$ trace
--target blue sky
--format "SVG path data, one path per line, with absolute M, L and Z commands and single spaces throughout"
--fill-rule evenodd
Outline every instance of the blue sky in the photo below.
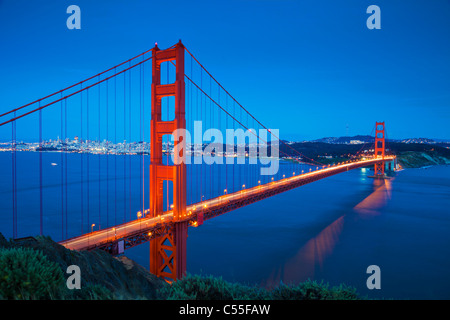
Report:
M 279 129 L 283 139 L 314 139 L 327 136 L 342 136 L 348 134 L 370 134 L 375 121 L 385 121 L 389 138 L 422 137 L 450 139 L 450 1 L 379 1 L 325 1 L 263 0 L 151 1 L 147 0 L 45 1 L 0 0 L 0 35 L 1 43 L 0 76 L 1 112 L 9 110 L 88 77 L 153 47 L 156 41 L 161 49 L 167 47 L 181 39 L 186 46 L 229 91 L 266 126 Z M 81 7 L 81 30 L 68 30 L 66 26 L 66 9 L 71 3 Z M 367 7 L 376 3 L 381 9 L 381 30 L 370 30 L 366 27 Z

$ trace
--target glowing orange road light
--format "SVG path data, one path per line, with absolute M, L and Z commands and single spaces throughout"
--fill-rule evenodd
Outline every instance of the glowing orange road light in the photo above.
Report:
M 137 217 L 139 220 L 142 216 L 142 213 L 140 212 L 141 211 L 137 212 Z
M 295 176 L 295 172 L 293 172 L 293 176 Z
M 283 173 L 283 178 L 285 178 L 285 175 Z
M 93 232 L 93 228 L 95 225 L 96 224 L 92 224 L 91 227 L 91 232 Z
M 227 189 L 224 189 L 224 194 L 227 194 Z

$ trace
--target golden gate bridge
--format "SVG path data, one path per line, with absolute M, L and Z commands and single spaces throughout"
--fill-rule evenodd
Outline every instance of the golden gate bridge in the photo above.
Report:
M 26 222 L 39 227 L 39 234 L 44 235 L 47 230 L 60 230 L 58 242 L 69 249 L 80 250 L 103 249 L 115 255 L 144 242 L 150 242 L 150 272 L 171 281 L 181 278 L 186 271 L 186 251 L 188 227 L 198 227 L 206 220 L 303 185 L 358 168 L 374 166 L 374 178 L 385 178 L 385 164 L 397 163 L 395 156 L 386 154 L 385 123 L 376 121 L 373 154 L 362 153 L 363 145 L 350 161 L 326 165 L 309 158 L 278 137 L 277 132 L 265 126 L 230 94 L 181 42 L 161 51 L 157 46 L 115 66 L 75 84 L 0 115 L 0 135 L 11 137 L 10 144 L 3 151 L 11 151 L 11 166 L 2 168 L 4 177 L 11 182 L 7 188 L 11 198 L 3 213 L 11 212 L 12 237 L 25 236 L 19 228 L 21 216 L 34 217 Z M 262 149 L 271 146 L 271 154 L 265 153 L 266 160 L 274 161 L 274 151 L 281 154 L 284 159 L 282 170 L 273 170 L 268 174 L 261 174 L 261 165 L 255 165 L 254 158 L 262 155 Z M 257 141 L 240 149 L 238 136 L 232 136 L 233 148 L 229 149 L 229 142 L 218 141 L 217 136 L 230 129 L 241 131 L 249 141 L 253 138 Z M 31 189 L 36 190 L 37 197 L 27 197 L 21 186 L 24 177 L 20 178 L 27 170 L 37 173 Z M 203 142 L 190 143 L 186 135 L 178 135 L 178 131 L 194 132 L 201 121 L 200 137 L 210 142 L 210 147 L 205 147 Z M 35 151 L 38 157 L 21 168 L 22 151 Z M 209 166 L 192 164 L 190 159 L 203 158 L 210 161 Z M 47 151 L 56 151 L 50 157 L 58 160 L 54 169 L 47 166 L 50 155 Z M 26 139 L 39 142 L 24 143 Z

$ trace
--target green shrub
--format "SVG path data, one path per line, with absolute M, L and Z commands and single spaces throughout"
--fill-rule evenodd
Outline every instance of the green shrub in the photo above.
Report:
M 64 288 L 64 281 L 63 274 L 59 266 L 55 263 L 48 260 L 41 251 L 36 251 L 31 249 L 15 248 L 0 249 L 0 296 L 4 299 L 47 299 L 59 297 L 62 288 Z
M 65 289 L 62 295 L 62 299 L 67 300 L 112 300 L 117 298 L 112 292 L 103 286 L 98 284 L 88 284 L 80 289 L 72 289 L 74 290 Z
M 231 283 L 224 280 L 220 277 L 191 275 L 189 274 L 183 278 L 175 282 L 171 285 L 163 288 L 159 291 L 161 297 L 170 300 L 237 300 L 264 299 L 268 297 L 265 290 L 254 287 L 250 287 L 235 283 Z
M 318 282 L 309 280 L 296 285 L 291 285 L 281 284 L 277 287 L 271 290 L 271 299 L 276 300 L 352 300 L 359 299 L 355 288 L 349 287 L 341 284 L 339 287 L 330 287 L 328 283 Z
M 281 284 L 277 287 L 271 290 L 250 286 L 227 282 L 220 277 L 218 278 L 211 276 L 186 275 L 187 276 L 160 290 L 160 294 L 163 299 L 176 300 L 280 300 L 350 300 L 359 299 L 356 289 L 342 285 L 338 287 L 331 287 L 323 282 L 309 281 L 304 282 L 297 285 L 289 285 Z

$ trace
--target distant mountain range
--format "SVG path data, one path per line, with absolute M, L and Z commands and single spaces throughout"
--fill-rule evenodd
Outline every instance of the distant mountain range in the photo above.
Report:
M 361 143 L 374 142 L 374 138 L 373 136 L 363 135 L 356 135 L 358 136 L 348 137 L 327 137 L 310 141 L 313 142 L 318 142 L 336 144 L 356 144 Z

